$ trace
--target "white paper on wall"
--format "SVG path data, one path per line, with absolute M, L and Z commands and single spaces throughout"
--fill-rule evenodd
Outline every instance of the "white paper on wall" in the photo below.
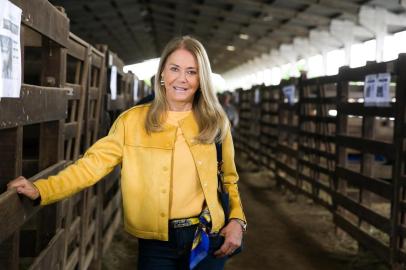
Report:
M 290 85 L 283 87 L 282 90 L 283 93 L 285 98 L 289 104 L 293 105 L 295 102 L 295 86 L 293 85 Z
M 370 74 L 365 77 L 364 88 L 364 105 L 367 106 L 374 106 L 376 103 L 376 97 L 377 79 L 377 75 L 375 74 Z
M 377 75 L 376 92 L 376 97 L 375 99 L 378 106 L 384 106 L 389 105 L 391 100 L 390 93 L 390 85 L 391 77 L 390 73 L 381 73 Z
M 260 89 L 258 88 L 256 88 L 254 94 L 254 102 L 255 104 L 259 104 L 260 102 Z
M 110 81 L 110 88 L 111 98 L 112 100 L 116 100 L 117 94 L 117 68 L 116 66 L 112 66 L 111 68 Z
M 112 66 L 113 64 L 113 57 L 111 53 L 108 53 L 108 66 Z
M 133 91 L 133 100 L 136 101 L 138 100 L 138 92 L 139 82 L 137 78 L 134 78 Z
M 0 0 L 0 72 L 0 98 L 5 97 L 17 98 L 20 96 L 21 82 L 21 58 L 20 41 L 21 9 L 7 0 Z

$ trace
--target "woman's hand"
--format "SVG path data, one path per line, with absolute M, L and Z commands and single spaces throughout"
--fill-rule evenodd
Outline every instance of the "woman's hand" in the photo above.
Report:
M 239 247 L 241 246 L 243 234 L 243 229 L 241 225 L 235 220 L 232 219 L 220 232 L 220 235 L 222 235 L 226 238 L 223 244 L 220 248 L 220 249 L 215 252 L 214 255 L 221 258 L 231 254 Z
M 28 181 L 25 177 L 21 176 L 18 177 L 7 184 L 7 189 L 9 190 L 15 188 L 17 193 L 22 194 L 33 200 L 37 199 L 40 195 L 38 189 L 34 186 L 32 182 Z

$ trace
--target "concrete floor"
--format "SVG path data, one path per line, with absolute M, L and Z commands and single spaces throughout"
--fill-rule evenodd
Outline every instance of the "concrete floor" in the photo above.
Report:
M 250 172 L 240 168 L 240 190 L 243 201 L 244 210 L 248 220 L 248 230 L 244 238 L 244 251 L 236 257 L 230 258 L 225 270 L 245 270 L 249 269 L 262 270 L 380 270 L 387 269 L 371 254 L 359 254 L 356 250 L 356 244 L 348 238 L 341 238 L 337 237 L 330 215 L 327 211 L 303 197 L 297 197 L 277 189 L 267 173 L 263 172 Z M 137 240 L 119 230 L 103 261 L 103 269 L 135 269 L 136 262 Z M 238 163 L 247 168 L 247 163 L 243 160 Z

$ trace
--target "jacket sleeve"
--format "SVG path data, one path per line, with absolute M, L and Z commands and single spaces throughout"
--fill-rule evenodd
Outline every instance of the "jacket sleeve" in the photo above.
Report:
M 82 158 L 78 159 L 75 163 L 69 166 L 54 176 L 51 176 L 47 179 L 39 179 L 33 183 L 39 191 L 41 198 L 41 205 L 47 205 L 70 196 L 94 184 L 103 177 L 112 171 L 116 165 L 122 161 L 125 129 L 123 121 L 120 116 L 114 123 L 107 136 L 99 140 L 88 149 Z
M 223 161 L 224 185 L 229 193 L 230 197 L 230 219 L 235 218 L 240 219 L 246 222 L 245 214 L 244 214 L 240 197 L 237 184 L 239 177 L 237 173 L 235 164 L 234 159 L 234 147 L 231 134 L 230 129 L 229 129 L 225 138 L 222 145 L 223 157 Z

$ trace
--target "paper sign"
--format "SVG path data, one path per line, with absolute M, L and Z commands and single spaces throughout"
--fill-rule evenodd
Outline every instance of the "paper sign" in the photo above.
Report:
M 138 79 L 134 78 L 133 89 L 133 100 L 136 101 L 138 100 L 138 90 L 139 84 L 138 86 L 139 82 Z
M 260 90 L 258 87 L 256 90 L 255 88 L 254 97 L 254 102 L 255 104 L 259 104 L 260 102 Z
M 378 74 L 370 74 L 365 77 L 364 92 L 364 106 L 389 106 L 391 100 L 390 95 L 390 85 L 391 77 L 390 73 L 382 73 Z
M 285 98 L 289 104 L 293 105 L 295 101 L 295 86 L 293 85 L 290 85 L 283 87 L 282 90 L 283 93 Z
M 113 57 L 111 53 L 109 51 L 108 56 L 108 66 L 112 66 L 113 64 Z
M 376 100 L 375 100 L 378 106 L 389 104 L 391 100 L 390 95 L 390 84 L 391 78 L 390 73 L 382 73 L 377 75 L 376 92 Z
M 21 60 L 20 39 L 21 9 L 7 0 L 0 0 L 0 73 L 0 98 L 7 97 L 17 98 L 20 96 L 21 82 Z
M 364 105 L 367 106 L 375 105 L 376 101 L 376 94 L 377 82 L 377 78 L 376 74 L 370 74 L 365 77 L 364 88 Z
M 117 94 L 117 68 L 116 66 L 112 66 L 111 68 L 110 81 L 110 88 L 111 98 L 112 100 L 116 100 Z

